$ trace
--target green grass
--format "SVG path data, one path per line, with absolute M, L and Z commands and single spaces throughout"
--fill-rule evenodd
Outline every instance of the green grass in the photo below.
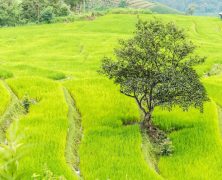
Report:
M 75 179 L 75 177 L 71 170 L 66 163 L 64 152 L 66 147 L 66 141 L 68 125 L 67 116 L 68 108 L 65 101 L 64 97 L 63 88 L 57 83 L 47 80 L 39 78 L 18 78 L 6 81 L 21 100 L 26 94 L 32 99 L 37 100 L 36 104 L 31 105 L 29 112 L 26 116 L 22 117 L 19 121 L 19 133 L 23 135 L 23 143 L 28 145 L 27 153 L 20 162 L 19 167 L 20 167 L 19 172 L 25 172 L 25 176 L 24 179 L 29 179 L 34 173 L 41 174 L 46 165 L 54 174 L 59 175 L 63 175 L 70 179 Z
M 84 135 L 80 149 L 80 159 L 81 157 L 80 166 L 81 172 L 84 176 L 85 179 L 137 179 L 158 178 L 157 174 L 147 166 L 141 151 L 141 134 L 137 125 L 129 126 L 122 126 L 123 122 L 128 121 L 138 121 L 139 117 L 138 108 L 133 101 L 119 94 L 117 88 L 110 83 L 110 82 L 103 79 L 91 79 L 89 80 L 78 80 L 65 83 L 65 85 L 70 91 L 76 101 L 76 105 L 80 110 L 82 118 L 82 123 L 84 131 Z
M 155 5 L 149 8 L 152 12 L 159 14 L 181 14 L 183 13 L 179 11 L 170 7 L 159 3 L 155 3 Z
M 171 133 L 170 137 L 172 140 L 175 147 L 175 151 L 173 155 L 169 157 L 165 157 L 161 158 L 159 162 L 159 166 L 160 172 L 162 176 L 171 179 L 209 179 L 213 176 L 213 179 L 219 179 L 222 175 L 220 169 L 222 165 L 222 162 L 220 158 L 222 154 L 222 145 L 218 122 L 217 108 L 216 103 L 212 102 L 205 105 L 205 110 L 204 114 L 202 114 L 196 110 L 192 110 L 191 112 L 185 113 L 179 110 L 175 110 L 171 113 L 167 112 L 156 112 L 155 123 L 166 129 L 170 127 L 178 127 L 183 128 L 178 130 Z
M 7 107 L 10 102 L 10 95 L 6 88 L 5 87 L 2 81 L 0 81 L 0 90 L 1 94 L 0 99 L 0 115 L 2 115 L 5 111 Z
M 12 72 L 8 71 L 4 69 L 0 69 L 0 79 L 5 79 L 13 77 L 13 76 Z
M 119 38 L 129 38 L 132 34 L 137 19 L 137 15 L 118 15 L 111 14 L 98 18 L 94 21 L 80 21 L 68 24 L 59 24 L 5 28 L 0 29 L 0 64 L 4 70 L 12 73 L 14 77 L 6 81 L 21 100 L 26 94 L 39 101 L 31 107 L 30 112 L 19 120 L 19 132 L 25 135 L 24 142 L 30 146 L 28 154 L 21 160 L 19 171 L 27 172 L 26 179 L 30 179 L 32 173 L 41 173 L 46 163 L 52 172 L 58 175 L 63 175 L 69 179 L 73 179 L 77 177 L 66 162 L 65 154 L 67 135 L 69 126 L 68 117 L 68 106 L 64 94 L 62 86 L 66 87 L 70 92 L 80 113 L 83 130 L 83 136 L 79 150 L 81 175 L 85 179 L 158 179 L 162 177 L 169 179 L 220 179 L 222 163 L 220 159 L 222 153 L 218 122 L 217 107 L 214 102 L 207 103 L 205 107 L 205 113 L 201 114 L 196 110 L 192 109 L 188 112 L 183 112 L 176 108 L 171 113 L 157 109 L 155 113 L 155 123 L 162 128 L 168 130 L 177 129 L 169 135 L 175 147 L 175 152 L 172 156 L 160 158 L 159 164 L 160 176 L 155 172 L 152 164 L 147 163 L 147 158 L 143 153 L 141 146 L 142 138 L 138 125 L 122 125 L 129 122 L 139 122 L 140 114 L 138 108 L 133 100 L 120 94 L 117 87 L 110 81 L 101 76 L 97 73 L 102 56 L 111 56 Z M 202 75 L 210 70 L 214 64 L 221 64 L 222 50 L 222 33 L 222 23 L 218 18 L 202 17 L 191 17 L 179 15 L 155 15 L 157 17 L 168 21 L 172 20 L 187 31 L 190 38 L 198 45 L 197 53 L 208 58 L 203 66 L 197 67 L 198 74 Z M 221 76 L 202 79 L 213 100 L 220 105 L 221 89 Z M 1 102 L 0 112 L 4 110 L 7 105 L 8 99 L 3 89 L 0 95 Z M 142 19 L 151 19 L 153 15 L 139 15 Z M 62 81 L 56 81 L 52 80 L 65 79 Z

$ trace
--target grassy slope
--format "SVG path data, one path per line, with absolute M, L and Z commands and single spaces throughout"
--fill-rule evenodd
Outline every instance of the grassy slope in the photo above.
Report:
M 25 172 L 26 174 L 25 179 L 30 179 L 33 173 L 41 174 L 43 170 L 46 166 L 57 175 L 63 175 L 69 179 L 75 179 L 75 177 L 70 169 L 66 163 L 64 154 L 65 150 L 68 125 L 67 117 L 68 109 L 65 100 L 63 96 L 63 91 L 62 87 L 58 84 L 49 80 L 46 80 L 38 78 L 17 78 L 15 79 L 7 80 L 7 82 L 21 100 L 26 94 L 32 99 L 37 100 L 37 103 L 31 106 L 28 114 L 19 120 L 19 127 L 20 131 L 19 133 L 23 135 L 23 139 L 24 143 L 28 145 L 27 153 L 19 164 L 20 168 L 20 172 Z
M 97 73 L 101 57 L 112 54 L 118 38 L 126 38 L 131 35 L 137 17 L 133 15 L 109 15 L 92 22 L 77 22 L 73 24 L 57 24 L 28 27 L 8 28 L 0 30 L 0 41 L 4 46 L 0 46 L 0 62 L 3 68 L 13 72 L 14 76 L 33 75 L 47 77 L 49 72 L 62 72 L 73 80 L 67 80 L 64 84 L 71 92 L 81 113 L 84 135 L 80 150 L 81 166 L 81 172 L 85 179 L 103 179 L 110 178 L 115 179 L 126 178 L 131 179 L 152 178 L 159 177 L 145 163 L 141 150 L 141 135 L 137 126 L 122 127 L 122 122 L 126 120 L 138 120 L 139 116 L 137 108 L 133 101 L 119 94 L 116 87 L 110 82 L 100 77 Z M 156 111 L 156 123 L 164 128 L 193 126 L 189 128 L 171 134 L 176 149 L 175 156 L 160 159 L 160 171 L 163 176 L 171 179 L 187 177 L 186 179 L 191 179 L 199 177 L 217 179 L 221 176 L 220 169 L 222 165 L 220 161 L 221 151 L 221 145 L 217 123 L 216 105 L 212 103 L 206 105 L 206 113 L 202 115 L 193 110 L 188 113 L 183 113 L 177 110 L 171 113 Z M 46 101 L 40 102 L 37 107 L 33 106 L 29 115 L 21 121 L 21 132 L 26 127 L 25 133 L 31 137 L 25 140 L 28 142 L 36 138 L 35 145 L 45 144 L 47 150 L 42 149 L 33 153 L 34 157 L 29 156 L 22 164 L 22 169 L 32 169 L 34 163 L 39 163 L 38 172 L 44 161 L 48 163 L 52 171 L 69 176 L 66 167 L 64 157 L 65 130 L 68 122 L 65 116 L 67 109 L 64 98 L 59 89 L 52 88 L 57 84 L 49 81 L 41 81 L 33 77 L 28 82 L 23 79 L 9 80 L 10 84 L 21 98 L 27 91 L 31 97 L 40 96 L 44 91 Z M 220 40 L 222 39 L 221 32 L 222 22 L 215 18 L 155 15 L 166 20 L 173 20 L 190 32 L 190 36 L 196 44 L 201 46 L 198 51 L 201 55 L 205 55 L 209 57 L 204 66 L 197 68 L 200 74 L 210 69 L 213 64 L 220 63 L 222 54 Z M 45 132 L 52 134 L 49 138 L 55 148 L 49 148 L 47 144 L 41 141 L 43 137 L 43 133 L 37 133 L 42 127 Z M 33 73 L 32 70 L 20 71 L 19 66 L 35 67 L 46 70 L 39 73 Z M 54 91 L 60 99 L 56 105 L 56 115 L 54 107 L 55 99 L 53 95 Z M 57 130 L 51 130 L 61 126 L 63 137 L 56 135 Z M 153 15 L 141 15 L 140 17 L 148 19 Z M 45 109 L 49 112 L 50 116 L 45 116 Z M 30 161 L 32 166 L 27 166 L 26 160 Z M 52 154 L 59 152 L 55 159 Z M 30 87 L 34 87 L 33 91 L 29 91 Z M 39 86 L 34 86 L 36 82 Z M 61 117 L 62 121 L 56 117 Z M 34 123 L 36 118 L 38 123 Z M 209 85 L 209 93 L 211 88 Z M 209 170 L 205 170 L 212 166 Z
M 10 95 L 9 93 L 2 82 L 0 80 L 0 90 L 1 94 L 0 99 L 0 115 L 2 115 L 5 111 L 10 101 Z
M 121 122 L 130 120 L 134 121 L 139 119 L 138 108 L 132 100 L 120 95 L 115 87 L 110 82 L 103 79 L 93 79 L 88 80 L 81 80 L 71 81 L 65 84 L 73 95 L 77 102 L 77 106 L 80 110 L 82 117 L 82 122 L 84 130 L 84 135 L 80 149 L 80 168 L 85 179 L 142 179 L 155 179 L 159 177 L 147 165 L 141 151 L 141 136 L 137 125 L 123 127 Z
M 142 9 L 150 9 L 153 13 L 166 14 L 180 14 L 182 13 L 177 10 L 172 8 L 170 8 L 170 7 L 163 4 L 150 1 L 146 0 L 127 0 L 128 6 L 129 8 Z
M 164 14 L 181 14 L 183 13 L 175 9 L 171 8 L 170 7 L 159 3 L 155 3 L 155 5 L 151 7 L 150 8 L 151 11 L 155 13 Z

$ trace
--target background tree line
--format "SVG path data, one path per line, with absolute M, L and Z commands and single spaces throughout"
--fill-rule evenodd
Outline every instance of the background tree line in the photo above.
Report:
M 85 13 L 86 11 L 103 10 L 114 7 L 122 7 L 127 4 L 125 0 L 96 0 L 0 0 L 0 26 L 15 26 L 20 24 L 35 23 L 49 23 L 56 17 L 68 16 L 72 14 L 78 13 Z
M 24 24 L 32 22 L 36 23 L 43 22 L 50 22 L 54 17 L 65 16 L 69 15 L 73 12 L 75 12 L 83 6 L 81 5 L 85 3 L 85 0 L 0 0 L 0 26 L 14 26 L 20 24 Z

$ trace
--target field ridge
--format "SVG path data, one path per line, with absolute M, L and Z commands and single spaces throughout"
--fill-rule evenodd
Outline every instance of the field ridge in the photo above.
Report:
M 4 86 L 7 90 L 10 95 L 10 101 L 6 110 L 2 116 L 0 118 L 0 125 L 1 129 L 0 130 L 0 142 L 3 142 L 6 138 L 6 132 L 9 127 L 14 120 L 19 119 L 22 114 L 24 114 L 24 108 L 22 107 L 20 102 L 18 98 L 11 88 L 10 88 L 6 82 L 2 80 L 2 82 Z
M 75 106 L 75 102 L 70 93 L 65 87 L 63 87 L 65 99 L 68 106 L 68 112 L 67 116 L 69 123 L 69 125 L 67 137 L 67 141 L 65 153 L 67 163 L 68 163 L 76 174 L 80 177 L 80 170 L 79 166 L 80 160 L 79 156 L 78 151 L 82 136 L 81 117 L 79 113 L 79 112 Z

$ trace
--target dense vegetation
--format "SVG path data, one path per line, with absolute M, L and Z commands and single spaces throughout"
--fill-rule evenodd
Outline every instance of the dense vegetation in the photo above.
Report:
M 14 26 L 18 24 L 22 24 L 30 22 L 50 22 L 54 16 L 65 16 L 69 14 L 70 12 L 70 6 L 64 2 L 59 0 L 41 0 L 37 1 L 33 0 L 21 0 L 23 1 L 15 0 L 0 0 L 0 26 Z
M 0 26 L 13 26 L 26 24 L 31 23 L 41 23 L 62 22 L 73 21 L 79 18 L 79 14 L 84 18 L 94 19 L 94 16 L 104 14 L 109 10 L 113 8 L 124 8 L 120 10 L 116 9 L 115 13 L 119 12 L 120 13 L 126 12 L 130 13 L 133 11 L 135 14 L 135 9 L 139 9 L 138 11 L 142 12 L 143 11 L 150 14 L 152 13 L 175 14 L 179 13 L 178 11 L 166 6 L 159 3 L 154 3 L 148 2 L 144 0 L 114 0 L 116 1 L 108 0 L 37 0 L 0 0 Z
M 14 112 L 9 109 L 12 102 L 12 97 L 16 96 L 21 102 L 31 102 L 27 112 L 17 117 L 18 121 L 13 121 L 12 126 L 18 122 L 16 135 L 20 136 L 22 143 L 27 146 L 27 150 L 19 161 L 18 174 L 25 172 L 22 179 L 32 179 L 30 176 L 41 179 L 51 172 L 54 176 L 62 175 L 68 179 L 74 179 L 78 178 L 75 170 L 80 169 L 80 175 L 85 179 L 216 179 L 221 179 L 222 175 L 221 168 L 222 145 L 218 120 L 218 106 L 222 106 L 220 99 L 222 94 L 221 89 L 221 46 L 219 42 L 222 38 L 221 33 L 222 25 L 220 19 L 215 18 L 168 15 L 155 15 L 165 21 L 174 20 L 177 25 L 186 29 L 190 37 L 198 47 L 196 52 L 202 56 L 208 56 L 205 64 L 195 67 L 212 100 L 204 105 L 205 112 L 201 114 L 198 110 L 191 109 L 187 112 L 183 112 L 176 106 L 171 113 L 159 108 L 154 111 L 154 124 L 160 128 L 168 132 L 174 146 L 174 153 L 170 156 L 161 156 L 157 163 L 152 156 L 153 150 L 148 140 L 145 150 L 141 151 L 141 145 L 145 141 L 136 122 L 140 122 L 140 113 L 136 104 L 133 100 L 118 93 L 119 87 L 97 73 L 101 63 L 101 58 L 105 55 L 112 56 L 113 48 L 117 46 L 119 38 L 131 38 L 137 19 L 137 15 L 115 15 L 111 14 L 98 18 L 94 21 L 80 21 L 72 23 L 17 27 L 0 29 L 0 39 L 2 46 L 0 46 L 0 74 L 2 79 L 7 79 L 0 83 L 0 108 L 1 122 L 4 122 L 5 112 Z M 70 165 L 70 159 L 66 159 L 67 155 L 67 144 L 79 144 L 80 139 L 70 142 L 68 137 L 70 126 L 68 122 L 68 115 L 70 111 L 70 105 L 65 97 L 67 90 L 76 104 L 71 103 L 71 106 L 76 106 L 81 116 L 83 134 L 79 149 L 76 154 L 80 157 L 80 164 Z M 10 140 L 9 135 L 15 130 L 10 126 L 7 130 L 6 140 Z M 139 15 L 142 19 L 151 20 L 154 15 Z M 0 156 L 0 162 L 2 162 L 2 156 Z M 0 172 L 4 171 L 0 166 Z M 214 67 L 218 67 L 215 72 Z

